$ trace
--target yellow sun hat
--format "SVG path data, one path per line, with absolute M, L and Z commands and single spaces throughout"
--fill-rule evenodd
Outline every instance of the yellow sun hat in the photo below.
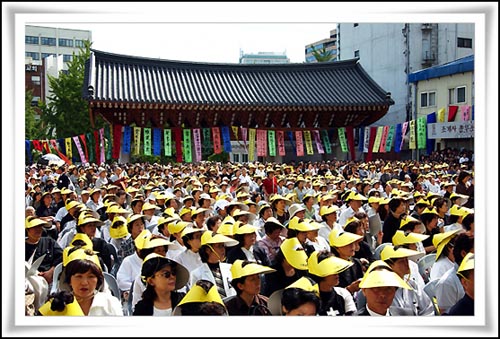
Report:
M 85 244 L 80 247 L 83 249 L 93 250 L 93 243 L 92 241 L 87 234 L 83 233 L 76 233 L 70 242 L 68 247 L 73 247 L 75 246 L 75 242 L 79 240 L 83 242 Z
M 463 231 L 462 229 L 456 229 L 454 230 L 437 234 L 433 236 L 432 242 L 433 244 L 436 249 L 436 261 L 438 260 L 442 252 L 445 247 L 453 238 L 456 234 Z
M 387 261 L 385 260 L 392 259 L 407 258 L 415 256 L 415 258 L 420 257 L 424 255 L 424 253 L 417 251 L 401 247 L 396 247 L 392 245 L 387 245 L 382 250 L 380 255 L 382 260 Z
M 348 261 L 334 256 L 330 256 L 324 259 L 320 262 L 318 262 L 318 256 L 319 252 L 315 251 L 308 257 L 308 267 L 309 273 L 321 277 L 325 277 L 330 275 L 339 274 L 347 269 L 352 266 L 353 266 L 353 262 Z
M 74 251 L 65 257 L 63 261 L 63 266 L 66 267 L 71 261 L 78 260 L 87 260 L 92 262 L 95 264 L 102 270 L 98 256 L 95 253 L 85 249 L 79 248 Z
M 470 252 L 463 258 L 463 259 L 457 271 L 457 273 L 460 273 L 464 271 L 471 270 L 475 268 L 475 258 L 474 253 Z
M 319 287 L 318 283 L 317 283 L 309 277 L 303 276 L 294 282 L 283 289 L 280 289 L 272 293 L 269 297 L 267 304 L 269 309 L 273 315 L 283 315 L 282 310 L 282 306 L 281 302 L 283 294 L 286 289 L 294 288 L 298 288 L 306 291 L 315 293 L 318 297 L 320 296 Z
M 245 261 L 239 259 L 234 261 L 230 269 L 233 280 L 236 279 L 256 274 L 265 274 L 275 272 L 276 270 L 272 268 L 252 262 L 247 262 L 245 265 Z
M 109 230 L 111 238 L 116 239 L 124 238 L 125 237 L 129 234 L 127 227 L 127 222 L 126 218 L 120 215 L 118 215 L 113 218 L 113 220 Z
M 239 244 L 239 242 L 222 234 L 215 232 L 210 231 L 206 230 L 202 235 L 201 240 L 201 246 L 210 244 L 223 243 L 225 246 L 230 247 L 235 246 Z
M 406 217 L 402 218 L 401 221 L 399 229 L 405 226 L 410 223 L 421 223 L 421 221 L 415 218 L 410 215 L 406 215 Z
M 283 242 L 280 246 L 280 250 L 281 250 L 285 258 L 290 265 L 296 269 L 303 270 L 307 270 L 308 268 L 307 261 L 308 257 L 303 247 L 297 238 L 293 237 L 285 240 Z
M 215 284 L 209 281 L 205 280 L 199 280 L 186 294 L 178 304 L 175 308 L 172 313 L 174 315 L 182 315 L 182 305 L 190 303 L 207 303 L 214 302 L 219 304 L 226 308 L 224 303 L 219 293 Z
M 359 288 L 365 288 L 386 287 L 390 286 L 399 288 L 399 287 L 411 290 L 413 290 L 409 285 L 394 272 L 387 270 L 383 269 L 381 270 L 373 270 L 369 272 L 367 271 L 365 275 L 359 284 Z
M 173 222 L 168 223 L 167 227 L 170 234 L 174 234 L 182 232 L 186 227 L 192 227 L 193 224 L 190 222 L 180 221 L 176 222 L 172 221 Z
M 30 216 L 25 219 L 25 229 L 34 228 L 32 227 L 43 226 L 47 227 L 51 224 L 50 223 L 46 221 L 39 218 Z
M 300 232 L 306 232 L 316 230 L 320 229 L 317 225 L 313 224 L 312 224 L 306 219 L 300 219 L 299 217 L 295 216 L 290 221 L 288 225 L 288 229 L 293 230 Z
M 65 308 L 61 311 L 55 311 L 51 309 L 53 298 L 52 298 L 39 308 L 39 312 L 44 316 L 83 316 L 85 315 L 75 297 L 73 297 L 73 301 L 65 305 Z
M 135 247 L 140 250 L 143 249 L 146 242 L 151 236 L 152 234 L 149 230 L 145 229 L 134 239 L 134 241 Z
M 332 206 L 322 206 L 319 213 L 321 217 L 327 215 L 334 213 L 340 210 L 340 208 L 339 207 L 335 205 L 330 205 Z
M 338 248 L 338 247 L 342 247 L 350 244 L 362 239 L 364 237 L 350 232 L 342 231 L 335 229 L 330 232 L 329 237 L 329 242 L 330 246 Z
M 426 235 L 413 232 L 406 232 L 398 229 L 392 239 L 392 242 L 394 246 L 402 245 L 407 244 L 412 244 L 420 242 L 430 237 L 430 235 Z

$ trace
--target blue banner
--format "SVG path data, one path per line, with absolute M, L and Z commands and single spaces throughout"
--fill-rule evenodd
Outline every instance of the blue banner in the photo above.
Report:
M 230 134 L 229 127 L 227 126 L 223 126 L 222 128 L 221 126 L 221 130 L 223 142 L 223 147 L 225 152 L 230 153 L 232 150 L 230 139 Z
M 126 154 L 130 154 L 131 146 L 131 127 L 129 126 L 124 126 L 123 138 L 122 153 Z
M 293 148 L 294 154 L 296 154 L 296 145 L 294 141 L 293 134 L 293 132 L 291 131 L 287 131 L 287 135 L 288 135 L 290 141 Z
M 161 154 L 161 130 L 158 128 L 154 128 L 153 131 L 153 155 L 158 156 L 162 155 Z
M 364 126 L 360 126 L 362 127 L 358 128 L 359 137 L 358 140 L 358 148 L 359 152 L 363 152 L 364 146 L 364 130 L 365 130 Z
M 435 145 L 435 139 L 430 139 L 429 140 L 428 135 L 426 135 L 426 147 L 427 155 L 429 155 L 433 152 Z M 436 112 L 434 112 L 427 115 L 427 124 L 434 123 L 438 122 L 437 121 Z
M 27 156 L 29 163 L 32 163 L 31 145 L 31 144 L 30 140 L 25 140 L 25 148 L 27 155 Z
M 401 147 L 402 135 L 402 124 L 397 124 L 396 127 L 396 131 L 395 148 L 395 152 L 398 153 L 401 151 Z

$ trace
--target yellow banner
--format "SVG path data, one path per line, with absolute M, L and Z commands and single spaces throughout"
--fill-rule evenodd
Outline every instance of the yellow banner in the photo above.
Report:
M 410 127 L 409 131 L 410 135 L 409 134 L 410 139 L 409 144 L 409 149 L 416 149 L 416 143 L 415 132 L 416 132 L 415 128 L 416 122 L 415 120 L 411 120 L 410 123 Z
M 237 141 L 239 141 L 238 128 L 238 126 L 231 126 L 233 133 Z
M 310 131 L 304 131 L 304 136 L 306 147 L 306 154 L 311 155 L 315 154 L 314 153 L 313 146 L 312 142 L 311 133 Z
M 445 122 L 445 108 L 440 108 L 442 109 L 439 109 L 437 116 L 437 122 Z
M 249 161 L 255 161 L 255 143 L 256 129 L 249 129 L 249 136 L 248 134 L 249 140 L 248 157 Z
M 141 142 L 140 138 L 141 134 L 141 128 L 139 127 L 134 127 L 134 155 L 138 155 L 140 151 L 140 146 Z
M 72 139 L 70 138 L 65 138 L 65 141 L 66 155 L 71 162 L 72 156 Z
M 376 135 L 372 151 L 374 153 L 378 153 L 380 149 L 381 140 L 382 140 L 383 131 L 384 127 L 382 126 L 378 126 L 377 129 Z

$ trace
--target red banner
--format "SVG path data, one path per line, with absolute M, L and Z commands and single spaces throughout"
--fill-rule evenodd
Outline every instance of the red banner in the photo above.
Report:
M 113 139 L 112 158 L 115 159 L 119 159 L 120 155 L 121 142 L 122 134 L 122 125 L 114 125 L 113 128 Z
M 257 156 L 263 156 L 263 157 L 267 156 L 267 134 L 266 130 L 259 130 L 259 129 L 256 131 L 257 135 L 257 140 L 256 144 L 257 148 Z
M 214 151 L 215 154 L 220 154 L 222 151 L 221 142 L 221 138 L 220 131 L 219 127 L 213 127 L 212 130 L 213 141 Z
M 66 162 L 64 163 L 70 164 L 70 162 L 68 158 L 59 150 L 57 145 L 56 140 L 52 139 L 51 138 L 50 143 L 54 149 L 57 153 L 60 158 L 64 161 Z
M 370 137 L 369 141 L 368 152 L 366 156 L 366 162 L 368 162 L 372 160 L 373 147 L 375 140 L 377 131 L 377 127 L 370 127 Z
M 296 141 L 296 148 L 297 156 L 304 156 L 304 147 L 303 140 L 302 131 L 295 131 Z
M 81 140 L 84 147 L 85 155 L 85 159 L 87 159 L 87 161 L 90 161 L 88 154 L 87 146 L 86 145 L 86 139 L 85 134 L 82 134 L 79 136 Z
M 100 131 L 96 130 L 92 133 L 94 134 L 95 146 L 95 158 L 98 165 L 101 165 L 100 160 L 100 147 L 99 132 Z
M 285 156 L 286 154 L 285 150 L 284 131 L 280 130 L 277 131 L 278 147 L 278 155 L 281 156 Z
M 390 127 L 386 125 L 386 126 L 383 127 L 382 139 L 381 140 L 379 152 L 384 153 L 386 152 L 386 147 L 387 139 Z
M 42 145 L 39 140 L 34 140 L 32 141 L 35 149 L 41 152 L 42 152 Z
M 47 154 L 51 153 L 49 145 L 47 140 L 44 140 L 42 141 L 43 149 Z
M 454 121 L 458 111 L 458 106 L 449 106 L 448 122 L 452 122 Z
M 349 147 L 350 154 L 351 156 L 351 160 L 355 160 L 356 156 L 355 153 L 354 134 L 353 127 L 346 127 L 346 131 L 347 139 Z

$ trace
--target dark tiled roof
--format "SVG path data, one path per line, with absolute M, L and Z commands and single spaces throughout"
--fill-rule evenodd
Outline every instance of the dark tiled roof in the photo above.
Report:
M 257 65 L 200 63 L 163 60 L 113 54 L 94 50 L 86 65 L 85 76 L 84 97 L 91 101 L 141 103 L 213 105 L 302 107 L 313 106 L 371 106 L 375 105 L 388 106 L 394 103 L 390 97 L 364 70 L 357 59 L 335 62 L 302 64 Z

